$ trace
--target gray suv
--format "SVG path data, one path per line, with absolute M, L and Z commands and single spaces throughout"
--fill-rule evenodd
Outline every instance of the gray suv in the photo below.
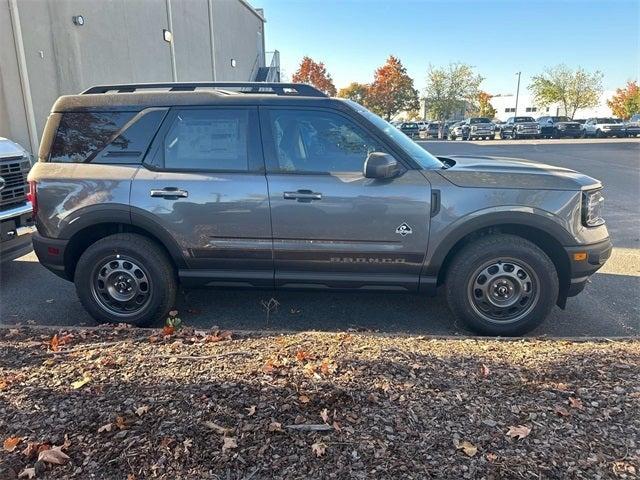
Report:
M 578 294 L 611 254 L 611 244 L 602 215 L 603 190 L 600 182 L 571 170 L 514 159 L 456 157 L 436 158 L 384 120 L 352 101 L 330 98 L 309 85 L 228 82 L 97 86 L 77 95 L 61 97 L 54 105 L 41 141 L 39 160 L 29 174 L 37 230 L 33 243 L 40 262 L 57 275 L 75 283 L 80 300 L 96 321 L 144 324 L 163 319 L 174 304 L 178 284 L 189 286 L 418 292 L 432 296 L 442 284 L 454 315 L 478 333 L 515 336 L 536 327 L 556 304 L 563 308 L 568 297 Z

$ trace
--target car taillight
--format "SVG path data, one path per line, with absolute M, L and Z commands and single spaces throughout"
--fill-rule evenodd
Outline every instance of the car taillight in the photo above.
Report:
M 31 202 L 32 206 L 32 215 L 34 219 L 37 214 L 38 207 L 37 194 L 37 183 L 34 181 L 29 181 L 29 192 L 26 198 Z

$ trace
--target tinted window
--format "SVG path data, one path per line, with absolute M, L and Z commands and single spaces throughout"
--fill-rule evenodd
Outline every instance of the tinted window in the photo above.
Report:
M 516 123 L 534 122 L 536 121 L 532 118 L 534 117 L 514 117 L 515 124 Z
M 281 171 L 314 172 L 361 172 L 368 154 L 375 151 L 384 151 L 377 142 L 348 119 L 340 115 L 328 112 L 318 111 L 284 110 L 270 110 L 271 127 L 277 158 L 277 169 Z
M 178 112 L 171 126 L 164 139 L 164 168 L 169 169 L 241 171 L 249 170 L 248 136 L 249 132 L 249 110 L 231 109 L 212 109 L 210 110 L 182 110 Z
M 52 144 L 49 161 L 54 162 L 66 162 L 76 163 L 89 161 L 108 144 L 126 123 L 135 116 L 137 112 L 97 112 L 93 113 L 66 113 L 62 114 L 56 135 Z M 112 143 L 115 147 L 127 149 L 129 139 L 123 138 Z
M 479 117 L 477 118 L 471 118 L 469 121 L 470 124 L 474 124 L 491 123 L 490 119 Z
M 124 130 L 97 155 L 92 163 L 121 164 L 141 163 L 144 156 L 156 132 L 166 113 L 167 109 L 153 109 L 144 111 L 137 115 L 126 125 Z

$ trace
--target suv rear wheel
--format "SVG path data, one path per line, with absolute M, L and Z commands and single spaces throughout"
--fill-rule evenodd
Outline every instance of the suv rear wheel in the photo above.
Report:
M 448 272 L 446 283 L 446 295 L 449 306 L 455 316 L 471 329 L 481 334 L 506 336 L 519 335 L 531 330 L 544 320 L 556 302 L 559 288 L 558 276 L 554 264 L 544 252 L 534 244 L 520 237 L 500 234 L 484 237 L 464 247 L 455 257 Z
M 128 323 L 138 326 L 143 326 L 164 318 L 174 303 L 176 292 L 176 275 L 172 263 L 164 251 L 152 240 L 136 234 L 115 234 L 99 240 L 90 246 L 82 255 L 77 264 L 74 281 L 78 295 L 83 305 L 97 322 Z

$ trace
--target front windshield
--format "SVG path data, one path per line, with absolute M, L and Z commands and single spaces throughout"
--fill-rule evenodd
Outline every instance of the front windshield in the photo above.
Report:
M 572 120 L 565 116 L 557 116 L 555 117 L 551 117 L 554 122 L 569 122 Z
M 523 123 L 530 122 L 534 122 L 536 121 L 532 118 L 534 117 L 515 117 L 514 120 L 515 123 Z
M 406 153 L 424 169 L 443 168 L 443 163 L 434 156 L 428 152 L 395 127 L 377 115 L 371 112 L 356 102 L 349 100 L 343 100 L 364 117 L 387 135 Z
M 491 123 L 491 122 L 488 118 L 484 118 L 480 117 L 478 118 L 471 118 L 469 123 L 472 124 L 478 124 Z

